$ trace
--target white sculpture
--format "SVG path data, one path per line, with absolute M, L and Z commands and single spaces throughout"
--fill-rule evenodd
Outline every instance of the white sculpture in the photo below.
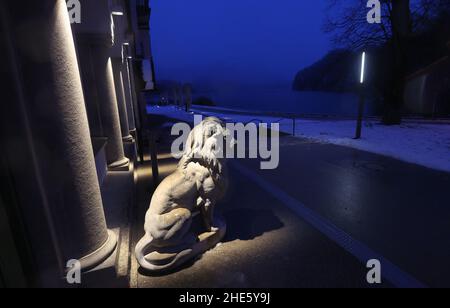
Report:
M 145 235 L 137 245 L 135 251 L 137 260 L 142 267 L 149 271 L 165 271 L 172 270 L 198 255 L 216 246 L 224 237 L 226 230 L 226 224 L 220 216 L 215 214 L 214 209 L 218 200 L 224 196 L 227 186 L 227 180 L 224 155 L 226 146 L 231 146 L 234 141 L 228 140 L 228 132 L 221 121 L 216 118 L 207 118 L 194 128 L 187 139 L 185 151 L 176 171 L 162 182 L 154 193 L 145 221 Z

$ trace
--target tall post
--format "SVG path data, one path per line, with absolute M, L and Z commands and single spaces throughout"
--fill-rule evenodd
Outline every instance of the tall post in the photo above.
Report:
M 136 83 L 135 79 L 134 62 L 132 57 L 131 56 L 127 58 L 127 65 L 128 71 L 131 90 L 132 99 L 134 112 L 135 114 L 135 124 L 138 131 L 141 127 L 141 123 L 139 113 L 139 106 L 137 94 Z
M 359 139 L 361 138 L 362 130 L 362 123 L 364 114 L 365 104 L 365 95 L 364 91 L 365 77 L 366 54 L 365 52 L 364 52 L 362 53 L 361 64 L 360 82 L 359 85 L 359 99 L 358 110 L 357 121 L 355 137 L 354 139 Z
M 142 115 L 141 103 L 140 102 L 141 97 L 138 97 L 138 90 L 136 85 L 134 65 L 135 65 L 134 58 L 128 57 L 127 61 L 129 72 L 129 79 L 131 83 L 133 101 L 133 105 L 135 114 L 135 118 L 137 130 L 138 156 L 139 154 L 140 163 L 143 164 L 144 162 L 144 154 L 143 133 L 144 125 Z
M 359 97 L 358 110 L 357 123 L 355 137 L 354 139 L 360 139 L 362 134 L 362 124 L 365 106 L 365 101 L 364 92 L 362 86 L 361 87 L 359 91 Z

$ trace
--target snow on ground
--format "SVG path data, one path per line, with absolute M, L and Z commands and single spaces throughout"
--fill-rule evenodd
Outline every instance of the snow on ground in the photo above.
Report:
M 341 120 L 296 119 L 296 136 L 309 139 L 313 141 L 350 147 L 398 159 L 404 161 L 417 164 L 434 169 L 450 172 L 450 124 L 430 124 L 411 121 L 406 121 L 400 126 L 385 126 L 376 121 L 364 121 L 361 140 L 354 140 L 355 128 L 355 121 Z M 243 115 L 221 112 L 209 112 L 192 109 L 197 114 L 201 114 L 205 116 L 217 116 L 227 122 L 240 122 L 244 123 L 253 122 L 257 123 L 262 122 L 267 123 L 280 122 L 280 130 L 287 133 L 292 134 L 293 130 L 293 120 L 266 116 L 250 115 Z M 192 121 L 194 114 L 185 112 L 172 107 L 151 107 L 148 112 L 167 115 L 185 121 Z

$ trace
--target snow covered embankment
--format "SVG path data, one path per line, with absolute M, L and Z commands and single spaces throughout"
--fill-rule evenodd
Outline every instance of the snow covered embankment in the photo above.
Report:
M 361 150 L 383 155 L 438 170 L 450 172 L 450 125 L 442 124 L 425 124 L 405 121 L 401 126 L 385 126 L 375 122 L 365 121 L 363 128 L 363 137 L 359 140 L 352 139 L 355 132 L 355 121 L 343 120 L 319 120 L 297 119 L 296 124 L 296 136 L 309 139 L 315 142 L 327 143 L 355 148 Z M 217 116 L 228 122 L 240 122 L 247 123 L 253 120 L 256 124 L 260 121 L 267 123 L 279 122 L 281 131 L 292 134 L 293 128 L 293 121 L 289 119 L 281 120 L 277 118 L 262 116 L 242 115 L 230 113 L 225 113 L 198 111 L 193 110 L 197 113 L 207 116 Z M 193 119 L 193 115 L 171 107 L 150 108 L 148 112 L 167 115 L 181 120 L 188 121 Z

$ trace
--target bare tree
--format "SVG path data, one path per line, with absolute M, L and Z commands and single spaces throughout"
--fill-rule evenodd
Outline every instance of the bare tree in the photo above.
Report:
M 368 10 L 367 6 L 368 0 L 353 0 L 349 1 L 329 0 L 324 28 L 325 32 L 332 34 L 333 41 L 337 46 L 346 48 L 356 51 L 367 48 L 385 46 L 390 48 L 391 60 L 388 64 L 390 68 L 390 87 L 385 94 L 385 109 L 383 122 L 387 124 L 397 124 L 401 122 L 400 112 L 403 102 L 404 77 L 406 72 L 405 63 L 408 39 L 414 33 L 421 31 L 438 15 L 440 10 L 449 7 L 450 0 L 380 0 L 381 8 L 381 23 L 370 24 L 367 19 Z

